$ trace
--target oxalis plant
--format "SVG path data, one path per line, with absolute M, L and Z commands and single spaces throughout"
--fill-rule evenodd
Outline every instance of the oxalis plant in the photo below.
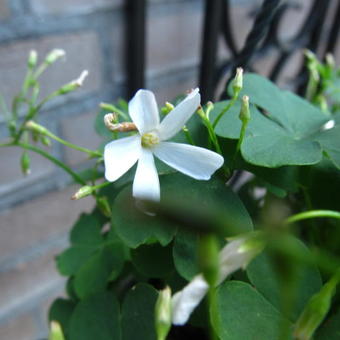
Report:
M 18 147 L 22 149 L 21 165 L 24 175 L 30 172 L 30 153 L 38 153 L 68 173 L 80 189 L 72 197 L 75 201 L 91 194 L 96 204 L 91 213 L 82 214 L 70 230 L 70 247 L 56 257 L 58 271 L 67 278 L 66 297 L 55 300 L 49 311 L 50 332 L 49 340 L 115 340 L 214 339 L 231 340 L 338 339 L 340 332 L 340 295 L 335 293 L 340 277 L 340 205 L 339 201 L 340 179 L 340 73 L 330 55 L 323 64 L 310 52 L 305 52 L 309 74 L 305 99 L 279 88 L 264 77 L 238 69 L 236 75 L 226 90 L 230 99 L 225 101 L 201 103 L 199 89 L 195 89 L 158 109 L 153 93 L 142 88 L 128 103 L 122 100 L 114 104 L 103 103 L 95 121 L 96 131 L 104 140 L 97 149 L 90 150 L 61 139 L 39 123 L 39 113 L 50 99 L 73 92 L 82 85 L 88 71 L 40 101 L 39 96 L 39 76 L 65 53 L 60 50 L 52 50 L 40 65 L 35 51 L 29 54 L 27 74 L 22 89 L 14 99 L 11 108 L 3 107 L 11 139 L 0 147 Z M 76 172 L 45 150 L 53 141 L 87 154 L 93 165 L 86 171 Z

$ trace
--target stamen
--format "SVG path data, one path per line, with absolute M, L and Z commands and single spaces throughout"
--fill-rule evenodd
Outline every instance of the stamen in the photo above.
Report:
M 158 134 L 155 132 L 149 132 L 142 135 L 142 140 L 141 142 L 143 147 L 149 148 L 154 146 L 158 144 L 160 140 Z

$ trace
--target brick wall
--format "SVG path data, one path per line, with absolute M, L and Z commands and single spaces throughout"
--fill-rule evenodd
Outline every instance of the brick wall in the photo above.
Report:
M 0 91 L 7 99 L 17 92 L 25 73 L 25 62 L 29 50 L 36 49 L 41 56 L 53 48 L 63 48 L 67 54 L 66 61 L 54 64 L 42 80 L 44 94 L 48 93 L 62 84 L 76 78 L 82 69 L 88 69 L 90 74 L 83 88 L 75 94 L 53 101 L 42 114 L 41 123 L 70 141 L 89 148 L 96 148 L 100 142 L 92 127 L 98 105 L 102 101 L 110 101 L 124 94 L 124 37 L 122 0 L 0 0 Z M 32 174 L 26 178 L 22 176 L 19 168 L 20 150 L 15 148 L 1 148 L 0 156 L 0 340 L 35 340 L 46 337 L 46 311 L 53 298 L 63 293 L 64 280 L 57 274 L 54 264 L 54 257 L 67 245 L 67 232 L 79 213 L 90 210 L 93 205 L 91 197 L 72 203 L 69 199 L 77 187 L 71 186 L 69 177 L 43 158 L 32 154 Z M 159 104 L 188 89 L 196 86 L 203 15 L 203 0 L 150 0 L 147 13 L 147 87 L 156 92 Z M 234 0 L 233 13 L 237 43 L 241 47 L 252 23 L 248 14 L 258 0 Z M 77 170 L 87 165 L 82 154 L 53 143 L 50 152 Z M 0 115 L 0 143 L 6 139 L 6 128 Z M 258 70 L 264 73 L 270 61 L 259 60 Z M 287 21 L 287 34 L 294 30 L 294 25 Z M 221 49 L 220 57 L 228 55 L 227 51 Z

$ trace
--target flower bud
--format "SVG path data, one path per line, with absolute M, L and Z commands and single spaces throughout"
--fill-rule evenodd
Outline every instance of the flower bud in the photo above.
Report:
M 232 84 L 233 92 L 235 97 L 238 96 L 238 95 L 241 90 L 243 86 L 243 69 L 240 67 L 236 69 L 236 74 Z
M 25 125 L 25 126 L 27 129 L 40 134 L 44 134 L 48 133 L 48 130 L 46 128 L 39 124 L 31 120 L 29 120 Z
M 51 141 L 48 137 L 44 136 L 41 136 L 40 141 L 41 139 L 42 144 L 48 147 L 52 146 L 51 145 Z
M 22 155 L 21 158 L 20 162 L 21 164 L 21 168 L 22 172 L 25 176 L 30 174 L 31 173 L 30 166 L 30 157 L 27 151 L 25 150 Z
M 46 57 L 44 61 L 45 64 L 50 65 L 57 61 L 60 58 L 65 56 L 65 51 L 61 49 L 53 49 Z
M 334 57 L 331 53 L 327 53 L 325 57 L 326 63 L 330 68 L 335 68 L 335 62 Z
M 48 340 L 65 340 L 61 327 L 59 323 L 55 321 L 52 321 L 50 327 L 50 332 L 48 338 Z
M 239 116 L 239 119 L 243 122 L 241 123 L 246 124 L 249 122 L 250 118 L 249 101 L 249 97 L 245 95 L 245 96 L 242 97 L 242 101 L 241 108 Z
M 87 196 L 91 195 L 93 191 L 93 187 L 87 185 L 82 187 L 70 198 L 73 200 L 77 200 Z
M 201 271 L 206 281 L 210 286 L 214 286 L 218 278 L 219 268 L 219 247 L 218 242 L 215 235 L 210 234 L 208 235 L 203 235 L 199 240 L 198 255 L 199 253 L 199 263 Z
M 88 71 L 86 70 L 84 70 L 77 79 L 76 79 L 65 85 L 60 88 L 57 92 L 59 95 L 63 95 L 73 91 L 77 89 L 82 86 L 85 79 L 88 75 Z
M 172 321 L 172 311 L 171 294 L 171 290 L 168 285 L 165 289 L 159 292 L 159 295 L 155 305 L 155 327 L 157 335 L 157 340 L 165 340 L 170 330 Z
M 319 292 L 312 296 L 296 323 L 294 331 L 294 337 L 298 340 L 307 340 L 311 339 L 315 331 L 321 323 L 326 316 L 330 308 L 332 298 L 335 292 L 336 286 L 339 280 L 338 273 L 333 278 L 324 285 Z
M 174 105 L 169 102 L 165 102 L 165 106 L 161 108 L 161 112 L 165 115 L 169 113 L 174 109 Z
M 203 119 L 206 117 L 203 107 L 200 105 L 197 110 L 198 111 L 196 111 L 199 116 Z
M 108 201 L 107 197 L 97 197 L 96 201 L 97 203 L 97 205 L 101 212 L 107 217 L 111 217 L 112 213 L 110 205 Z
M 99 104 L 100 108 L 101 108 L 110 112 L 111 112 L 115 111 L 115 107 L 112 105 L 111 104 L 102 102 L 101 104 L 100 102 L 100 106 Z
M 31 50 L 29 54 L 28 60 L 27 62 L 28 68 L 32 69 L 36 67 L 38 59 L 38 56 L 36 51 L 35 50 Z

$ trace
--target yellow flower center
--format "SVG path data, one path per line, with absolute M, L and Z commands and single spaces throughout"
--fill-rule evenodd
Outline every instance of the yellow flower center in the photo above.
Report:
M 143 147 L 149 148 L 154 146 L 160 142 L 159 137 L 157 133 L 155 132 L 149 132 L 142 135 L 142 137 L 141 142 Z

